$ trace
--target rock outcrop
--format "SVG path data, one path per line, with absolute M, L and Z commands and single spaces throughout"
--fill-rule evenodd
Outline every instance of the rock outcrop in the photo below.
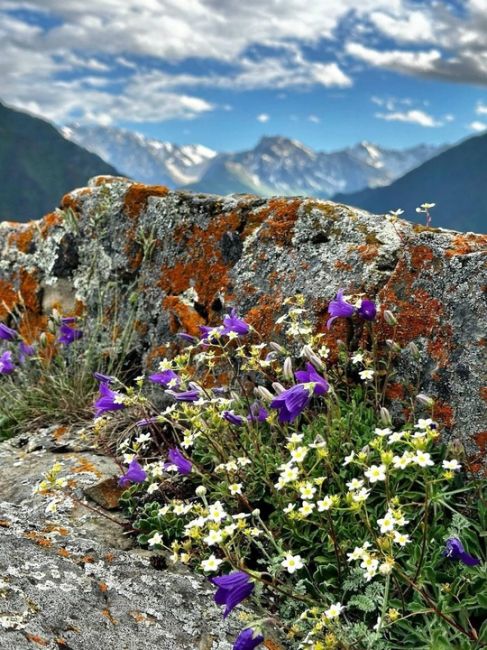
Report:
M 0 228 L 2 255 L 0 270 L 0 318 L 7 319 L 12 309 L 19 314 L 21 334 L 32 340 L 45 326 L 49 310 L 60 305 L 64 312 L 80 313 L 85 308 L 94 317 L 101 300 L 105 306 L 105 322 L 117 319 L 123 324 L 134 318 L 133 362 L 140 358 L 148 369 L 177 346 L 177 331 L 197 333 L 199 325 L 219 322 L 223 310 L 232 305 L 265 335 L 275 330 L 274 321 L 283 311 L 283 299 L 300 291 L 305 297 L 317 327 L 325 332 L 328 344 L 336 350 L 336 340 L 352 336 L 347 322 L 338 320 L 330 331 L 325 330 L 327 304 L 341 286 L 348 292 L 362 292 L 396 314 L 399 322 L 396 338 L 402 346 L 413 340 L 420 350 L 420 360 L 414 360 L 408 351 L 402 351 L 397 374 L 407 382 L 415 368 L 421 374 L 421 389 L 436 399 L 434 416 L 444 424 L 447 434 L 463 440 L 477 469 L 487 442 L 485 368 L 486 279 L 487 236 L 423 227 L 399 220 L 395 222 L 331 202 L 299 198 L 274 198 L 267 200 L 247 195 L 217 196 L 168 191 L 166 187 L 141 185 L 122 178 L 96 177 L 88 187 L 74 191 L 63 198 L 60 211 L 46 216 L 43 220 L 25 225 L 5 223 Z M 377 326 L 381 341 L 390 337 L 393 329 L 381 321 Z M 398 382 L 388 386 L 391 399 L 402 394 L 402 384 Z M 353 332 L 357 342 L 361 332 Z
M 31 650 L 35 648 L 85 650 L 154 650 L 230 650 L 234 636 L 242 625 L 235 617 L 228 623 L 223 623 L 220 609 L 213 601 L 214 588 L 207 581 L 184 570 L 166 569 L 166 560 L 161 553 L 132 548 L 131 538 L 117 522 L 124 522 L 120 512 L 101 508 L 99 502 L 87 501 L 88 507 L 80 504 L 95 488 L 120 472 L 115 463 L 79 441 L 79 435 L 72 436 L 61 427 L 54 427 L 0 444 L 1 470 L 0 478 L 0 650 Z M 61 503 L 56 513 L 46 512 L 47 498 L 32 491 L 56 461 L 64 464 L 62 475 L 68 479 L 70 491 L 76 500 L 68 508 L 68 502 Z

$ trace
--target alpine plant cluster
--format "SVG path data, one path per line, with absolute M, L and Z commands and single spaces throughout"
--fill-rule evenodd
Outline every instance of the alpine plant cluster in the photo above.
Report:
M 182 332 L 183 351 L 160 362 L 156 372 L 136 378 L 129 386 L 116 377 L 96 373 L 100 393 L 93 403 L 95 433 L 103 446 L 116 433 L 118 456 L 126 468 L 118 482 L 125 490 L 121 501 L 133 520 L 140 544 L 169 554 L 172 562 L 189 565 L 209 579 L 223 617 L 238 616 L 242 626 L 232 649 L 248 650 L 277 642 L 295 650 L 427 648 L 481 648 L 487 643 L 485 538 L 487 512 L 480 479 L 468 477 L 468 459 L 460 443 L 440 443 L 441 428 L 435 416 L 435 401 L 415 389 L 421 380 L 404 382 L 404 398 L 390 402 L 387 388 L 396 378 L 395 361 L 421 354 L 413 343 L 402 349 L 393 337 L 384 344 L 376 339 L 375 320 L 382 318 L 396 331 L 395 313 L 362 296 L 347 296 L 342 288 L 329 305 L 328 321 L 313 325 L 307 318 L 302 295 L 286 300 L 286 312 L 275 322 L 281 343 L 264 341 L 234 308 L 216 327 L 202 327 L 199 338 Z M 323 344 L 324 331 L 345 318 L 355 347 L 340 340 L 332 349 Z M 68 346 L 82 335 L 70 319 L 62 319 L 59 341 Z M 3 326 L 0 335 L 11 347 L 18 344 L 16 333 Z M 3 354 L 3 373 L 13 372 L 13 349 Z M 50 479 L 64 489 L 57 470 Z

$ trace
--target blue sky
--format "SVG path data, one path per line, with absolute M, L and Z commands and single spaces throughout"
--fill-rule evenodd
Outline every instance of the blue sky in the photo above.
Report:
M 402 148 L 422 142 L 435 143 L 453 142 L 487 129 L 487 0 L 240 0 L 44 0 L 40 1 L 0 0 L 0 41 L 2 45 L 0 99 L 62 125 L 72 121 L 93 122 L 125 128 L 179 144 L 197 142 L 224 152 L 251 148 L 262 135 L 282 135 L 300 140 L 315 149 L 332 150 L 352 145 L 364 139 L 386 146 Z

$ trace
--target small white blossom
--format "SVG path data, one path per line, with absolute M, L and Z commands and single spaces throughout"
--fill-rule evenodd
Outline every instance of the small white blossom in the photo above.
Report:
M 366 369 L 359 372 L 359 374 L 360 378 L 365 381 L 370 380 L 372 379 L 375 373 L 375 371 L 371 369 Z
M 345 466 L 351 463 L 355 457 L 355 452 L 353 451 L 348 455 L 344 458 L 344 460 L 343 465 Z
M 395 469 L 405 469 L 412 461 L 412 456 L 410 452 L 406 452 L 401 456 L 397 456 L 397 455 L 393 457 L 393 465 Z
M 303 501 L 302 505 L 298 510 L 298 511 L 303 517 L 307 517 L 308 516 L 312 513 L 315 508 L 315 504 L 312 502 L 307 501 Z
M 201 566 L 204 572 L 212 572 L 218 570 L 219 567 L 222 562 L 222 560 L 218 559 L 212 554 L 207 560 L 202 561 Z
M 159 486 L 158 483 L 151 483 L 147 489 L 147 493 L 150 494 L 151 494 L 158 490 Z
M 300 496 L 302 500 L 312 499 L 317 490 L 316 489 L 312 484 L 308 482 L 299 488 L 300 492 Z
M 352 356 L 351 361 L 354 364 L 362 363 L 364 359 L 364 357 L 363 353 L 359 352 L 357 352 Z
M 152 546 L 157 545 L 161 545 L 163 541 L 163 539 L 159 532 L 155 532 L 152 536 L 148 541 L 148 545 L 152 547 Z
M 336 602 L 338 603 L 333 604 L 326 610 L 325 610 L 324 614 L 326 618 L 331 619 L 338 618 L 342 611 L 343 611 L 344 607 L 340 602 Z
M 204 539 L 203 541 L 209 546 L 210 546 L 221 543 L 223 540 L 223 534 L 221 530 L 210 530 L 208 534 Z
M 431 456 L 429 453 L 418 450 L 413 458 L 413 462 L 414 462 L 421 467 L 433 466 L 434 462 L 431 460 Z
M 295 449 L 291 450 L 291 454 L 292 460 L 298 463 L 299 463 L 303 462 L 306 456 L 308 451 L 308 447 L 300 446 L 302 447 L 298 447 Z
M 394 531 L 394 537 L 393 541 L 402 547 L 406 546 L 405 545 L 411 541 L 409 535 L 398 532 L 399 531 Z
M 361 503 L 366 501 L 370 494 L 370 490 L 366 489 L 367 488 L 362 488 L 362 489 L 354 493 L 352 497 L 353 501 L 357 503 Z
M 380 437 L 385 437 L 389 436 L 392 432 L 390 428 L 375 428 L 375 434 Z
M 387 442 L 389 443 L 387 444 L 392 444 L 401 440 L 404 435 L 404 432 L 393 432 L 389 437 Z
M 376 465 L 369 466 L 371 467 L 365 472 L 365 476 L 368 478 L 370 483 L 374 483 L 378 481 L 385 481 L 386 477 L 386 465 L 382 464 L 378 466 Z
M 389 510 L 382 519 L 378 519 L 377 522 L 379 524 L 381 533 L 384 534 L 393 530 L 396 524 L 396 521 Z
M 229 485 L 229 490 L 232 496 L 233 495 L 238 495 L 242 494 L 242 483 L 236 483 Z
M 460 470 L 461 468 L 461 464 L 456 459 L 448 460 L 444 459 L 442 463 L 442 467 L 445 469 L 450 470 Z
M 349 491 L 353 491 L 360 490 L 364 485 L 364 481 L 360 479 L 355 478 L 345 484 L 348 486 Z
M 297 555 L 293 556 L 293 555 L 289 553 L 285 555 L 285 559 L 281 562 L 281 566 L 282 566 L 289 572 L 287 573 L 293 574 L 297 570 L 301 569 L 304 565 L 301 556 Z
M 330 496 L 324 496 L 323 499 L 317 501 L 317 505 L 319 513 L 320 512 L 327 511 L 331 509 L 333 505 L 333 498 Z

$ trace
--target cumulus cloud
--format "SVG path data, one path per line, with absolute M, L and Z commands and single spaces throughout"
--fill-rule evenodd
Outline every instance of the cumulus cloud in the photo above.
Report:
M 402 73 L 477 84 L 487 84 L 487 8 L 484 0 L 465 0 L 462 13 L 450 11 L 447 2 L 418 3 L 412 0 L 317 0 L 96 0 L 87 11 L 86 0 L 0 0 L 1 96 L 10 103 L 31 108 L 52 119 L 159 120 L 178 118 L 189 119 L 216 108 L 203 89 L 233 89 L 245 91 L 266 88 L 280 90 L 314 87 L 345 88 L 352 86 L 357 60 L 369 66 L 389 69 Z M 32 13 L 36 20 L 21 19 L 17 9 Z M 409 113 L 384 104 L 384 113 Z M 187 60 L 203 62 L 200 66 L 183 67 Z M 341 29 L 345 29 L 349 39 L 344 47 Z M 388 47 L 380 47 L 385 37 Z
M 261 123 L 266 123 L 268 122 L 270 118 L 269 114 L 263 113 L 262 113 L 258 115 L 256 119 Z
M 484 123 L 480 121 L 473 121 L 468 125 L 470 129 L 476 132 L 480 132 L 485 130 L 486 128 L 487 130 L 487 124 Z
M 382 113 L 376 113 L 375 116 L 386 121 L 395 121 L 411 123 L 419 125 L 423 127 L 439 127 L 444 125 L 445 121 L 450 121 L 454 117 L 449 115 L 442 120 L 435 119 L 435 118 L 422 110 L 414 109 L 402 112 Z

